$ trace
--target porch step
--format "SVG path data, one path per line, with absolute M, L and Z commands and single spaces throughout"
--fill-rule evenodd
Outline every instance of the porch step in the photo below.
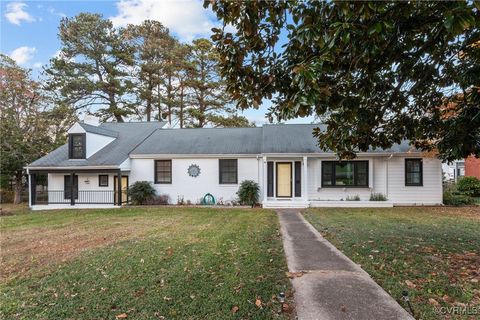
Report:
M 261 204 L 263 208 L 305 208 L 309 207 L 309 206 L 308 202 L 304 201 L 265 201 Z

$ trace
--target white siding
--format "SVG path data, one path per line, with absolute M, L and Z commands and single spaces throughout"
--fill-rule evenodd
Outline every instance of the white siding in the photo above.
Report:
M 441 161 L 433 158 L 423 158 L 423 186 L 405 186 L 405 157 L 394 157 L 389 161 L 388 168 L 388 197 L 396 204 L 442 204 L 442 174 Z M 415 159 L 415 156 L 410 157 Z
M 381 193 L 385 193 L 385 177 L 384 158 L 359 157 L 357 160 L 369 160 L 369 187 L 361 188 L 356 187 L 354 188 L 322 188 L 321 175 L 321 161 L 332 161 L 337 159 L 333 157 L 330 158 L 309 158 L 308 161 L 308 196 L 309 200 L 346 200 L 347 197 L 359 196 L 361 200 L 369 200 L 371 192 Z
M 261 183 L 262 178 L 261 173 L 262 159 L 250 158 L 238 158 L 238 184 L 226 185 L 219 183 L 219 162 L 218 158 L 173 158 L 172 161 L 172 184 L 154 184 L 154 159 L 131 159 L 131 163 L 130 184 L 140 181 L 147 181 L 151 182 L 157 191 L 157 195 L 164 194 L 168 194 L 170 198 L 170 202 L 175 204 L 179 198 L 192 202 L 193 204 L 198 203 L 205 194 L 210 193 L 220 202 L 228 202 L 236 199 L 239 185 L 243 180 L 252 180 Z M 187 174 L 188 167 L 193 164 L 199 165 L 201 171 L 199 177 L 192 177 Z
M 114 178 L 114 174 L 108 174 L 109 178 L 108 187 L 99 187 L 99 175 L 102 173 L 96 174 L 89 174 L 79 173 L 78 176 L 78 180 L 79 198 L 75 201 L 82 202 L 90 201 L 93 202 L 113 202 Z M 64 199 L 64 176 L 70 174 L 48 174 L 48 191 L 49 202 L 70 202 L 70 199 Z M 89 193 L 80 191 L 108 191 L 106 192 L 97 192 Z
M 442 204 L 442 180 L 441 163 L 438 159 L 428 158 L 423 158 L 423 186 L 413 187 L 405 186 L 405 157 L 395 156 L 390 159 L 387 157 L 359 157 L 358 160 L 368 160 L 371 162 L 369 179 L 371 188 L 321 188 L 321 161 L 324 160 L 330 161 L 336 158 L 309 158 L 308 163 L 308 173 L 309 177 L 308 182 L 309 200 L 344 200 L 348 197 L 359 195 L 361 200 L 369 200 L 371 192 L 381 193 L 387 196 L 388 200 L 396 204 L 408 204 L 417 205 Z M 388 166 L 388 176 L 385 174 Z M 388 189 L 385 187 L 388 180 Z

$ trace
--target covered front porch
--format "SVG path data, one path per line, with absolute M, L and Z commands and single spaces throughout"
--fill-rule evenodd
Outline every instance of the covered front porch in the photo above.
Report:
M 36 210 L 64 208 L 113 208 L 122 206 L 128 202 L 128 181 L 129 173 L 118 169 L 48 169 L 34 170 L 30 169 L 28 172 L 29 180 L 29 205 L 31 209 Z
M 308 158 L 305 156 L 292 157 L 270 156 L 263 156 L 263 183 L 262 206 L 265 208 L 305 208 L 309 206 L 308 197 Z

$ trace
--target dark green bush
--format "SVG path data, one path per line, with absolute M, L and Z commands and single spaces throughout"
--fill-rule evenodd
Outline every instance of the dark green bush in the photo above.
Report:
M 455 193 L 451 191 L 445 191 L 443 194 L 443 203 L 446 205 L 451 205 L 455 206 L 468 205 L 474 204 L 474 199 L 468 195 L 466 194 Z
M 259 197 L 259 184 L 251 180 L 246 180 L 241 182 L 237 195 L 238 195 L 240 204 L 246 205 L 250 205 L 253 207 L 258 203 Z
M 461 177 L 457 183 L 457 190 L 461 192 L 467 194 L 471 196 L 480 196 L 480 180 L 475 177 L 471 177 L 470 176 L 466 177 Z
M 150 201 L 155 198 L 156 192 L 155 190 L 149 181 L 138 181 L 129 187 L 128 194 L 133 205 L 139 205 L 146 204 Z

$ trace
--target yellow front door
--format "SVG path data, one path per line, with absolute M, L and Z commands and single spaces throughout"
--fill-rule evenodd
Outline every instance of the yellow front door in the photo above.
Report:
M 289 161 L 289 163 L 276 163 L 276 181 L 277 193 L 277 197 L 292 197 L 292 165 Z

